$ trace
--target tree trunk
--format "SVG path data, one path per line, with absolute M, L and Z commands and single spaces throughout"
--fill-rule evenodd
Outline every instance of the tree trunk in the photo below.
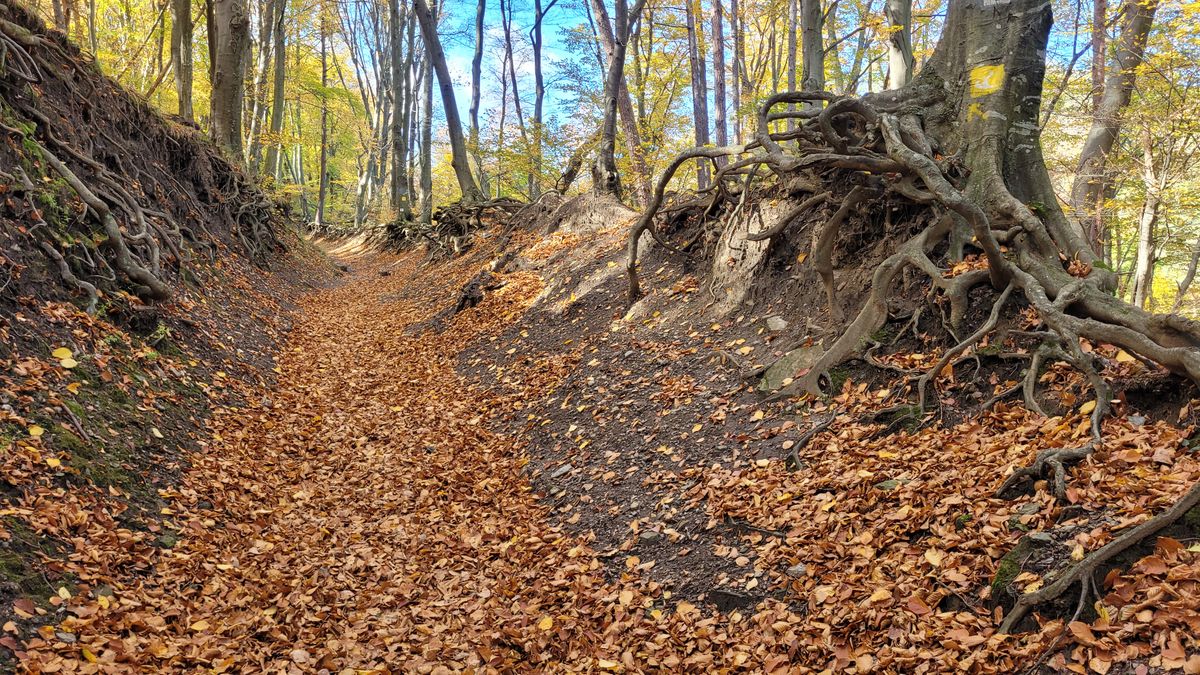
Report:
M 597 157 L 592 169 L 594 192 L 598 195 L 606 194 L 621 198 L 621 184 L 615 157 L 615 148 L 618 100 L 623 98 L 632 116 L 632 104 L 628 96 L 628 91 L 623 89 L 624 79 L 624 64 L 630 32 L 646 0 L 638 0 L 633 9 L 629 9 L 626 0 L 614 0 L 613 20 L 610 27 L 602 0 L 593 0 L 593 7 L 596 11 L 601 36 L 611 28 L 612 34 L 612 47 L 608 61 L 604 90 L 603 120 Z M 636 161 L 640 153 L 634 152 L 631 157 Z M 627 132 L 627 142 L 631 142 Z M 625 96 L 619 95 L 624 90 Z
M 1178 312 L 1183 305 L 1186 295 L 1196 276 L 1197 270 L 1200 265 L 1200 236 L 1194 242 L 1192 247 L 1188 265 L 1184 276 L 1177 284 L 1177 295 L 1170 311 L 1174 313 Z
M 452 153 L 452 164 L 464 201 L 473 202 L 481 200 L 482 196 L 471 171 L 467 156 L 467 150 L 455 97 L 452 80 L 438 35 L 436 23 L 425 0 L 414 0 L 414 8 L 424 40 L 426 49 L 426 57 L 430 60 L 438 80 Z
M 487 178 L 483 168 L 479 143 L 479 110 L 481 94 L 481 84 L 482 62 L 485 34 L 485 24 L 486 0 L 478 0 L 476 6 L 474 39 L 475 38 L 471 69 L 471 97 L 469 113 L 470 118 L 469 137 L 470 152 L 475 166 L 474 170 L 478 178 L 481 189 L 484 193 L 488 192 Z M 423 152 L 428 152 L 423 146 Z
M 193 29 L 191 12 L 192 8 L 191 0 L 171 0 L 172 22 L 171 47 L 171 64 L 175 77 L 179 116 L 188 123 L 194 123 L 194 115 L 192 95 L 193 69 L 193 60 L 192 41 Z
M 213 25 L 210 32 L 215 34 L 210 113 L 212 134 L 216 143 L 225 150 L 231 161 L 240 162 L 242 158 L 242 133 L 241 129 L 244 95 L 244 80 L 249 44 L 249 17 L 245 0 L 212 0 Z
M 432 172 L 432 85 L 433 73 L 430 60 L 428 56 L 423 60 L 422 97 L 420 175 L 420 222 L 426 225 L 431 224 L 432 220 L 433 201 Z M 484 178 L 481 166 L 479 177 Z
M 1153 302 L 1153 281 L 1155 260 L 1156 240 L 1155 231 L 1159 215 L 1162 187 L 1155 164 L 1154 149 L 1154 140 L 1148 127 L 1144 127 L 1141 134 L 1143 183 L 1145 188 L 1145 193 L 1139 219 L 1137 248 L 1134 277 L 1133 304 L 1142 308 L 1147 308 L 1147 301 Z
M 742 118 L 741 110 L 743 98 L 749 89 L 748 79 L 743 82 L 746 77 L 745 52 L 744 39 L 739 0 L 730 0 L 730 25 L 733 38 L 733 68 L 732 72 L 733 94 L 733 105 L 734 135 L 737 143 L 743 143 Z
M 544 127 L 543 123 L 545 88 L 542 59 L 543 42 L 542 27 L 544 18 L 558 1 L 552 0 L 544 9 L 540 0 L 534 0 L 535 15 L 534 25 L 530 34 L 534 58 L 535 97 L 533 123 L 533 145 L 531 155 L 531 171 L 530 198 L 535 200 L 540 196 L 542 175 Z
M 1092 107 L 1093 113 L 1100 109 L 1105 89 L 1105 75 L 1107 55 L 1106 48 L 1107 35 L 1106 31 L 1107 15 L 1107 0 L 1093 0 L 1093 10 L 1091 46 L 1092 55 L 1091 72 L 1092 94 Z
M 787 91 L 794 91 L 798 89 L 797 82 L 798 65 L 797 60 L 797 36 L 799 24 L 799 4 L 802 0 L 788 0 L 787 24 L 786 28 L 787 38 L 786 44 L 787 54 Z M 785 126 L 789 132 L 794 129 L 795 123 L 794 118 L 789 118 Z M 796 108 L 794 103 L 788 102 L 788 112 L 794 112 Z
M 319 30 L 319 49 L 321 68 L 321 83 L 322 89 L 320 115 L 319 181 L 318 198 L 314 227 L 317 232 L 322 232 L 325 225 L 325 216 L 328 188 L 328 169 L 327 165 L 328 155 L 328 99 L 326 93 L 328 89 L 328 71 L 326 9 L 321 6 L 317 6 L 320 13 Z
M 254 70 L 254 79 L 251 92 L 251 108 L 247 138 L 248 146 L 245 157 L 245 165 L 252 171 L 257 173 L 261 164 L 262 154 L 261 142 L 262 128 L 267 120 L 267 80 L 271 67 L 275 25 L 275 5 L 285 0 L 265 0 L 260 16 L 261 31 L 257 65 Z
M 396 220 L 403 222 L 412 221 L 413 210 L 408 197 L 408 176 L 404 162 L 408 162 L 408 148 L 406 143 L 408 136 L 406 112 L 408 108 L 408 49 L 401 49 L 403 36 L 401 29 L 406 28 L 407 15 L 401 12 L 400 0 L 388 0 L 388 31 L 391 43 L 391 83 L 392 99 L 391 122 L 391 181 L 389 193 L 392 207 L 396 210 Z M 431 16 L 430 20 L 436 26 L 438 21 Z
M 692 100 L 695 142 L 698 147 L 709 144 L 709 128 L 706 68 L 702 45 L 702 23 L 698 19 L 697 0 L 686 0 L 686 19 L 692 91 Z M 702 159 L 697 162 L 697 186 L 700 191 L 706 189 L 710 183 L 709 163 L 707 159 Z
M 726 85 L 725 54 L 722 0 L 712 0 L 713 7 L 712 30 L 712 45 L 714 80 L 714 109 L 716 142 L 718 146 L 724 146 L 728 144 L 728 134 L 726 116 Z M 722 157 L 717 160 L 717 166 L 725 166 L 726 157 Z
M 911 38 L 911 24 L 912 0 L 885 0 L 885 15 L 890 31 L 887 43 L 888 51 L 888 72 L 886 89 L 898 89 L 908 84 L 911 78 L 914 62 Z
M 635 175 L 635 186 L 638 204 L 647 204 L 651 189 L 649 172 L 646 166 L 641 137 L 623 67 L 619 75 L 619 81 L 617 101 L 619 119 L 625 142 L 627 154 L 630 158 Z M 611 64 L 616 48 L 612 22 L 602 0 L 591 0 L 591 6 L 596 15 L 597 35 L 605 51 L 607 63 Z
M 275 0 L 275 10 L 274 47 L 272 99 L 269 127 L 271 136 L 267 149 L 265 164 L 267 173 L 279 180 L 282 174 L 280 169 L 281 135 L 283 126 L 286 68 L 287 64 L 286 51 L 286 35 L 285 30 L 286 0 Z
M 803 76 L 801 87 L 803 91 L 823 91 L 825 87 L 824 50 L 822 34 L 823 18 L 820 0 L 799 0 L 801 7 L 801 44 L 803 67 Z
M 1070 203 L 1073 214 L 1083 225 L 1093 251 L 1103 252 L 1106 235 L 1103 217 L 1103 202 L 1111 181 L 1107 167 L 1107 161 L 1120 133 L 1123 109 L 1128 105 L 1136 82 L 1136 71 L 1142 61 L 1146 43 L 1158 5 L 1158 0 L 1139 1 L 1131 0 L 1127 3 L 1115 59 L 1115 67 L 1108 75 L 1094 112 L 1091 128 L 1081 153 L 1078 167 L 1072 186 Z

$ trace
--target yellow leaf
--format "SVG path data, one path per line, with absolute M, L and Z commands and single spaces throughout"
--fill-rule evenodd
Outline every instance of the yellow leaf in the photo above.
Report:
M 162 433 L 155 427 L 151 427 L 150 432 L 153 437 L 159 439 L 163 439 L 164 437 Z
M 57 592 L 57 594 L 61 599 L 66 600 L 71 598 L 70 592 L 64 587 L 60 587 Z
M 1116 361 L 1120 363 L 1124 363 L 1136 361 L 1135 357 L 1132 356 L 1123 350 L 1118 350 L 1116 357 Z
M 88 662 L 93 663 L 97 662 L 97 658 L 95 654 L 85 647 L 83 647 L 81 651 L 82 655 Z
M 1096 406 L 1096 400 L 1090 400 L 1081 405 L 1079 409 L 1079 412 L 1084 415 L 1090 414 L 1094 410 Z
M 870 596 L 869 601 L 871 603 L 879 602 L 890 599 L 892 596 L 891 592 L 885 588 L 879 588 Z
M 755 421 L 762 420 L 764 416 L 764 412 L 761 410 L 757 410 L 752 414 L 751 419 Z
M 52 468 L 57 468 L 61 467 L 62 463 L 58 458 L 49 457 L 45 459 L 45 463 Z
M 554 622 L 553 618 L 550 616 L 544 616 L 538 622 L 537 626 L 540 630 L 547 631 L 551 630 L 553 628 Z
M 944 558 L 944 552 L 940 551 L 941 550 L 931 548 L 926 550 L 924 554 L 925 559 L 932 565 L 936 567 L 940 566 Z
M 806 259 L 808 254 L 806 253 L 801 253 L 797 256 L 796 261 L 798 264 L 802 264 Z
M 110 601 L 109 597 L 104 595 L 97 596 L 97 602 L 102 609 L 109 609 L 110 605 Z
M 45 429 L 39 425 L 34 424 L 28 427 L 27 431 L 30 436 L 36 438 L 41 437 L 45 433 Z
M 633 592 L 629 590 L 625 590 L 620 592 L 619 597 L 619 601 L 622 606 L 628 606 L 632 602 L 633 598 Z
M 211 626 L 207 620 L 201 620 L 191 624 L 190 629 L 198 632 L 207 630 Z
M 739 354 L 744 355 L 748 355 L 753 351 L 754 347 L 750 346 L 745 346 L 738 350 Z
M 63 368 L 68 369 L 72 369 L 78 366 L 78 362 L 74 359 L 69 357 L 60 360 L 60 364 Z
M 602 659 L 600 659 L 598 663 L 599 668 L 606 670 L 613 671 L 617 671 L 621 669 L 621 666 L 619 662 Z
M 60 360 L 74 357 L 71 349 L 65 347 L 61 347 L 56 349 L 52 353 L 53 357 Z
M 77 382 L 72 382 L 67 385 L 66 389 L 72 394 L 78 394 L 81 385 Z
M 677 604 L 676 609 L 677 614 L 684 615 L 689 614 L 696 611 L 696 607 L 692 604 L 686 601 L 682 601 Z

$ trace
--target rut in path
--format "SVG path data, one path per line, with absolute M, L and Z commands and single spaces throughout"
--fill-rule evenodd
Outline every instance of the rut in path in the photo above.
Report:
M 485 306 L 440 335 L 405 330 L 431 316 L 454 287 L 444 274 L 417 275 L 418 256 L 401 259 L 380 255 L 353 261 L 358 275 L 344 286 L 308 296 L 279 362 L 279 376 L 273 392 L 246 392 L 254 403 L 243 410 L 218 412 L 213 443 L 196 458 L 172 509 L 183 526 L 180 541 L 136 587 L 116 588 L 116 606 L 87 613 L 75 627 L 88 650 L 83 656 L 30 650 L 30 666 L 50 670 L 115 662 L 119 671 L 135 663 L 141 670 L 271 670 L 413 672 L 489 665 L 508 670 L 516 660 L 528 669 L 552 659 L 594 666 L 606 655 L 616 668 L 622 649 L 609 643 L 649 634 L 647 613 L 596 598 L 614 595 L 593 555 L 549 525 L 521 473 L 523 462 L 514 441 L 486 431 L 485 402 L 455 375 L 451 358 L 469 339 L 502 324 L 507 313 L 523 310 L 541 288 L 536 275 L 517 276 Z M 641 591 L 622 596 L 628 605 Z

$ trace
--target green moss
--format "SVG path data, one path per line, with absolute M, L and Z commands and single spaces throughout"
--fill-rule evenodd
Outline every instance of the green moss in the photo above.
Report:
M 835 367 L 828 372 L 828 376 L 830 383 L 829 394 L 835 396 L 840 394 L 845 383 L 849 378 L 851 373 L 849 369 L 845 367 Z
M 1027 558 L 1032 548 L 1032 543 L 1028 537 L 1022 537 L 1015 547 L 999 561 L 991 586 L 991 596 L 995 601 L 1011 593 L 1010 586 L 1021 571 L 1021 562 Z
M 41 554 L 52 555 L 57 554 L 57 547 L 51 539 L 42 536 L 32 530 L 25 521 L 15 517 L 5 517 L 2 524 L 11 538 L 0 546 L 0 580 L 15 587 L 17 593 L 22 596 L 34 598 L 43 603 L 55 592 L 49 581 L 41 561 Z

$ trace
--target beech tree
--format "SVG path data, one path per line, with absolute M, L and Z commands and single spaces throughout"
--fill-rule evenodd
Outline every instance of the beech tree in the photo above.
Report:
M 209 43 L 212 85 L 210 111 L 212 137 L 236 162 L 242 159 L 242 124 L 245 87 L 244 83 L 250 44 L 249 28 L 250 24 L 246 0 L 209 0 Z
M 613 31 L 613 47 L 608 60 L 604 91 L 603 121 L 598 153 L 592 170 L 594 191 L 598 194 L 607 194 L 620 197 L 621 184 L 616 162 L 615 149 L 617 114 L 619 93 L 624 76 L 625 57 L 632 26 L 637 21 L 646 0 L 638 0 L 631 10 L 625 0 L 614 0 L 614 9 L 612 21 Z
M 172 20 L 171 51 L 171 64 L 175 77 L 179 116 L 189 123 L 194 121 L 193 103 L 192 99 L 193 59 L 192 43 L 193 29 L 191 12 L 192 6 L 190 0 L 171 0 Z M 58 7 L 60 3 L 56 2 L 54 6 Z
M 1103 222 L 1103 200 L 1110 184 L 1107 168 L 1107 161 L 1120 133 L 1122 121 L 1121 114 L 1130 101 L 1136 82 L 1137 70 L 1142 61 L 1146 44 L 1158 4 L 1158 0 L 1127 0 L 1115 60 L 1115 68 L 1106 75 L 1102 91 L 1096 94 L 1091 128 L 1080 155 L 1079 164 L 1071 190 L 1070 202 L 1073 215 L 1084 223 L 1088 239 L 1094 251 L 1103 252 L 1105 236 Z M 1103 68 L 1104 56 L 1097 51 L 1092 58 Z M 1093 48 L 1103 49 L 1103 36 L 1094 39 Z M 1092 77 L 1098 77 L 1098 71 L 1094 68 Z
M 425 0 L 414 0 L 414 9 L 426 47 L 426 58 L 430 59 L 431 65 L 436 74 L 443 104 L 452 154 L 452 165 L 456 176 L 463 200 L 476 201 L 482 199 L 482 195 L 471 171 L 467 156 L 467 148 L 457 107 L 452 80 L 437 31 L 437 26 Z

